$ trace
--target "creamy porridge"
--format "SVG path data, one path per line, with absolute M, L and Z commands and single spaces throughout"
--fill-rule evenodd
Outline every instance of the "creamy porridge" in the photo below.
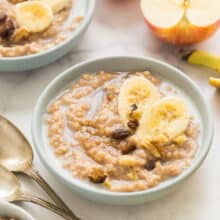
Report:
M 68 90 L 58 96 L 55 100 L 51 102 L 47 109 L 46 120 L 48 127 L 48 138 L 56 156 L 64 161 L 63 167 L 79 178 L 90 181 L 95 184 L 101 184 L 110 191 L 127 192 L 144 190 L 152 187 L 167 179 L 178 175 L 184 171 L 191 163 L 197 151 L 198 141 L 199 127 L 193 118 L 185 102 L 178 96 L 178 92 L 170 87 L 163 88 L 163 82 L 156 78 L 147 71 L 134 73 L 109 73 L 102 71 L 95 74 L 83 74 L 80 79 L 74 82 Z M 167 95 L 165 90 L 172 92 L 173 95 Z
M 51 48 L 65 40 L 69 35 L 69 34 L 75 30 L 83 19 L 82 15 L 75 16 L 72 21 L 66 25 L 65 24 L 70 15 L 72 7 L 74 7 L 74 0 L 31 0 L 27 1 L 23 0 L 1 0 L 0 3 L 0 57 L 13 57 L 29 55 L 41 52 Z

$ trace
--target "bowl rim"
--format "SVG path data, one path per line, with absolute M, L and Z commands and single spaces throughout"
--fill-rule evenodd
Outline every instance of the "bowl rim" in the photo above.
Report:
M 69 43 L 76 37 L 88 26 L 91 21 L 94 14 L 96 2 L 96 0 L 89 0 L 88 3 L 89 6 L 88 9 L 86 17 L 85 17 L 80 25 L 76 30 L 72 31 L 71 36 L 70 36 L 60 43 L 44 51 L 34 54 L 27 55 L 23 56 L 7 57 L 0 57 L 0 62 L 8 61 L 6 62 L 15 61 L 23 61 L 27 59 L 37 58 L 45 55 L 46 56 L 61 48 Z
M 205 159 L 210 149 L 213 140 L 214 132 L 214 125 L 213 114 L 198 85 L 191 79 L 182 71 L 171 65 L 167 63 L 154 58 L 149 57 L 137 56 L 109 56 L 105 57 L 100 57 L 81 62 L 69 68 L 60 74 L 51 81 L 43 91 L 36 102 L 32 117 L 31 128 L 32 137 L 34 146 L 39 157 L 48 170 L 50 171 L 57 177 L 62 181 L 70 186 L 74 185 L 77 188 L 87 193 L 93 193 L 100 196 L 104 196 L 118 198 L 128 198 L 138 196 L 149 196 L 155 193 L 161 192 L 170 189 L 181 182 L 194 173 L 200 166 Z M 178 176 L 174 177 L 171 182 L 164 182 L 163 186 L 159 185 L 142 191 L 126 192 L 113 192 L 105 190 L 102 191 L 97 188 L 93 187 L 92 189 L 83 185 L 78 184 L 75 180 L 70 181 L 70 179 L 61 174 L 54 169 L 50 165 L 47 161 L 46 155 L 42 152 L 39 141 L 37 135 L 38 133 L 36 123 L 39 119 L 38 115 L 40 111 L 40 106 L 50 89 L 52 89 L 54 84 L 61 80 L 70 74 L 76 69 L 92 63 L 98 62 L 106 60 L 111 60 L 114 59 L 133 59 L 151 62 L 162 67 L 172 70 L 182 78 L 187 84 L 191 84 L 194 88 L 196 92 L 200 97 L 203 103 L 208 121 L 206 124 L 207 128 L 206 137 L 206 144 L 201 154 L 197 159 L 196 163 L 191 164 L 185 171 Z
M 0 201 L 0 209 L 1 207 L 6 208 L 8 208 L 15 211 L 13 212 L 15 213 L 19 213 L 27 217 L 27 220 L 34 220 L 34 217 L 28 212 L 22 208 L 18 206 L 17 206 L 14 204 L 8 202 L 2 201 Z

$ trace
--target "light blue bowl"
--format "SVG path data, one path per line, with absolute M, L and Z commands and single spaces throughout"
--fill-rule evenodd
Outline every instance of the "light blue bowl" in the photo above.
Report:
M 68 38 L 59 44 L 43 52 L 31 55 L 15 57 L 6 57 L 0 58 L 0 72 L 14 72 L 25 71 L 35 69 L 43 66 L 53 62 L 68 53 L 78 42 L 82 37 L 82 36 L 87 29 L 92 19 L 95 7 L 96 0 L 77 0 L 74 7 L 73 11 L 67 22 L 67 23 L 71 22 L 74 16 L 79 13 L 83 13 L 84 19 L 80 25 L 76 30 L 72 32 Z
M 7 202 L 1 202 L 0 200 L 0 217 L 10 217 L 20 220 L 34 220 L 34 218 L 24 210 L 17 206 Z
M 199 167 L 205 158 L 209 150 L 213 137 L 213 122 L 212 113 L 209 106 L 206 101 L 198 86 L 181 71 L 172 66 L 157 60 L 149 58 L 120 56 L 118 57 L 112 57 L 97 59 L 75 65 L 61 74 L 52 81 L 43 92 L 38 100 L 33 114 L 32 129 L 32 134 L 35 147 L 40 158 L 44 164 L 54 175 L 59 180 L 67 186 L 73 191 L 89 199 L 104 203 L 119 205 L 133 205 L 156 199 L 172 191 L 176 188 Z M 49 102 L 70 85 L 72 81 L 76 79 L 81 74 L 87 72 L 96 72 L 102 70 L 113 72 L 121 71 L 128 72 L 147 70 L 149 70 L 164 81 L 170 83 L 178 90 L 180 94 L 189 104 L 193 113 L 200 124 L 200 131 L 199 148 L 195 158 L 191 166 L 180 175 L 176 177 L 163 182 L 151 189 L 139 192 L 124 193 L 110 192 L 93 184 L 75 178 L 62 168 L 60 161 L 56 159 L 48 144 L 46 126 L 44 120 L 44 115 Z

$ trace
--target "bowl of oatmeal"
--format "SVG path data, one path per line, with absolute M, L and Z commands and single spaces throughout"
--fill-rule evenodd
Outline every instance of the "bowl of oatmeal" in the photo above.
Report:
M 0 201 L 0 220 L 34 220 L 34 219 L 31 215 L 21 208 L 17 206 L 7 202 L 4 202 Z
M 32 125 L 32 134 L 35 147 L 41 159 L 49 170 L 61 181 L 68 186 L 75 192 L 90 199 L 105 203 L 127 205 L 142 203 L 160 197 L 175 189 L 198 168 L 205 158 L 210 147 L 213 135 L 213 123 L 211 111 L 199 89 L 186 75 L 179 70 L 165 63 L 150 58 L 136 57 L 110 57 L 90 61 L 79 64 L 62 73 L 48 85 L 39 98 L 34 111 Z
M 2 0 L 0 3 L 0 71 L 7 71 L 11 72 L 20 71 L 24 71 L 34 69 L 43 66 L 52 62 L 63 56 L 71 50 L 81 38 L 88 27 L 91 21 L 95 6 L 95 0 L 27 0 Z

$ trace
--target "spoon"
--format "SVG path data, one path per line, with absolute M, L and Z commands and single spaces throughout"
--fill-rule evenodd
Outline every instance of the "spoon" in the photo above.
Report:
M 67 214 L 64 210 L 56 206 L 51 203 L 44 200 L 38 197 L 33 196 L 22 192 L 20 183 L 15 175 L 4 167 L 0 165 L 0 200 L 5 200 L 9 202 L 23 201 L 27 202 L 31 202 L 33 203 L 41 206 L 48 209 L 53 212 L 63 217 L 68 220 L 72 220 L 72 217 Z
M 7 119 L 0 115 L 0 164 L 7 168 L 9 171 L 22 173 L 27 175 L 35 180 L 42 188 L 51 198 L 55 203 L 74 219 L 74 218 L 78 219 L 64 202 L 49 185 L 43 178 L 38 171 L 33 168 L 33 151 L 31 145 L 19 129 Z

